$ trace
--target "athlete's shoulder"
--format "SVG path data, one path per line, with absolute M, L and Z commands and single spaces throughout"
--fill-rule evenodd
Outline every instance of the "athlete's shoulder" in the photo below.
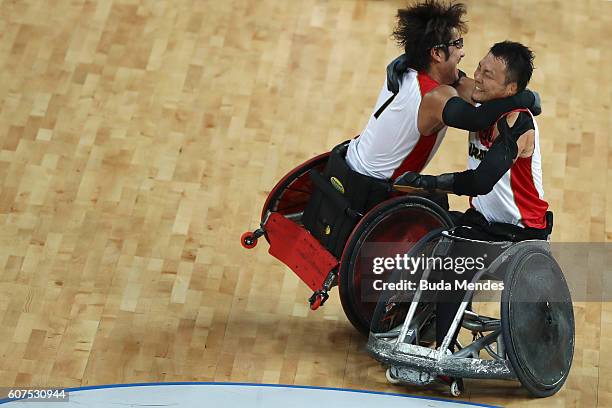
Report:
M 419 132 L 424 135 L 430 135 L 435 133 L 445 126 L 442 118 L 442 114 L 444 107 L 448 100 L 454 96 L 458 96 L 456 90 L 450 86 L 446 85 L 440 85 L 423 96 L 419 107 L 418 126 Z
M 455 96 L 458 96 L 456 89 L 451 86 L 447 85 L 439 85 L 423 96 L 422 100 L 422 104 L 426 106 L 437 107 L 443 107 L 449 99 Z
M 457 90 L 449 85 L 439 85 L 427 93 L 423 98 L 438 99 L 448 99 L 454 96 L 458 96 Z

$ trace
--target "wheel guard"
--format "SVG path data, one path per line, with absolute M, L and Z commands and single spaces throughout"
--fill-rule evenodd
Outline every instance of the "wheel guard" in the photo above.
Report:
M 326 278 L 331 270 L 336 267 L 338 263 L 337 259 L 326 250 L 309 232 L 292 221 L 277 213 L 272 213 L 265 226 L 266 233 L 270 244 L 269 253 L 285 264 L 314 291 L 321 289 Z

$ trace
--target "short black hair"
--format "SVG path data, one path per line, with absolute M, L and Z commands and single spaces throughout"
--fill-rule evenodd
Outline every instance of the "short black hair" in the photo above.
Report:
M 513 82 L 517 82 L 517 93 L 525 89 L 531 78 L 534 67 L 533 62 L 535 57 L 533 52 L 526 46 L 518 42 L 504 41 L 495 44 L 491 47 L 489 52 L 495 57 L 504 60 L 506 67 L 506 84 Z
M 398 45 L 404 48 L 407 59 L 408 66 L 416 70 L 424 70 L 430 67 L 430 49 L 438 45 L 444 45 L 443 49 L 447 59 L 450 57 L 447 45 L 451 40 L 451 31 L 454 27 L 461 33 L 467 32 L 467 24 L 461 19 L 466 12 L 465 4 L 459 3 L 445 3 L 435 0 L 428 0 L 397 11 L 397 25 L 392 36 Z

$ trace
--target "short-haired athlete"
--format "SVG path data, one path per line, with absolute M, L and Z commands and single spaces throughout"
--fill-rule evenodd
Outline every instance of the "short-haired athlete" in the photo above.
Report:
M 547 217 L 548 203 L 544 200 L 538 127 L 532 115 L 526 109 L 505 114 L 490 128 L 477 132 L 470 132 L 468 166 L 466 171 L 433 176 L 407 172 L 396 180 L 396 184 L 420 189 L 444 191 L 460 195 L 470 196 L 471 207 L 457 219 L 454 234 L 462 237 L 485 241 L 519 241 L 529 239 L 547 239 L 552 229 L 552 217 Z M 474 74 L 472 98 L 475 103 L 482 103 L 515 94 L 525 88 L 531 77 L 533 69 L 533 52 L 521 43 L 505 41 L 493 45 L 487 54 L 480 62 Z M 440 346 L 450 326 L 466 291 L 457 290 L 444 292 L 445 299 L 438 299 L 436 315 L 436 344 Z M 474 274 L 464 274 L 461 279 L 471 279 Z M 455 344 L 458 328 L 450 345 Z
M 360 137 L 351 141 L 346 156 L 346 161 L 352 170 L 375 179 L 392 180 L 407 171 L 421 172 L 435 153 L 445 134 L 447 125 L 467 130 L 479 130 L 488 127 L 505 112 L 518 108 L 538 109 L 537 95 L 527 90 L 475 107 L 458 96 L 459 90 L 467 100 L 471 95 L 470 82 L 456 66 L 464 56 L 462 34 L 468 30 L 462 18 L 467 10 L 462 3 L 446 4 L 436 1 L 426 1 L 398 11 L 398 20 L 394 37 L 406 52 L 387 66 L 387 80 L 378 97 L 374 111 Z

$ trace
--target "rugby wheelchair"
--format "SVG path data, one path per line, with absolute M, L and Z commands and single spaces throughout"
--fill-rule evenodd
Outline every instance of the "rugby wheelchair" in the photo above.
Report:
M 472 245 L 488 255 L 488 260 L 474 274 L 470 282 L 503 282 L 499 319 L 480 315 L 471 310 L 471 303 L 475 290 L 467 290 L 445 338 L 438 349 L 431 348 L 432 335 L 435 331 L 435 305 L 427 285 L 408 291 L 386 291 L 380 297 L 373 316 L 367 349 L 373 357 L 387 366 L 386 376 L 388 381 L 395 384 L 424 385 L 439 382 L 449 385 L 451 395 L 459 396 L 463 390 L 463 378 L 519 380 L 532 396 L 543 397 L 553 395 L 561 388 L 567 377 L 572 363 L 575 340 L 575 326 L 570 291 L 561 269 L 551 254 L 549 242 L 542 240 L 492 242 L 467 239 L 456 233 L 458 228 L 432 230 L 410 249 L 408 256 L 446 257 L 458 245 Z M 409 277 L 404 270 L 395 270 L 389 282 L 400 282 L 407 277 L 412 280 L 435 282 L 433 267 L 425 265 Z M 462 345 L 453 337 L 458 327 L 470 331 L 473 339 L 470 345 Z M 486 353 L 486 359 L 480 356 L 483 349 Z
M 447 212 L 429 199 L 393 191 L 391 184 L 361 175 L 349 169 L 344 159 L 349 142 L 345 142 L 331 151 L 312 158 L 288 173 L 271 190 L 262 209 L 259 229 L 243 233 L 240 243 L 246 248 L 253 248 L 262 236 L 270 243 L 269 253 L 284 263 L 308 285 L 313 292 L 309 300 L 311 310 L 315 310 L 325 303 L 333 286 L 339 286 L 339 294 L 344 312 L 355 328 L 367 337 L 379 294 L 371 286 L 362 284 L 363 277 L 373 273 L 366 254 L 376 247 L 381 256 L 408 252 L 412 246 L 429 232 L 441 228 L 450 228 L 453 224 Z

